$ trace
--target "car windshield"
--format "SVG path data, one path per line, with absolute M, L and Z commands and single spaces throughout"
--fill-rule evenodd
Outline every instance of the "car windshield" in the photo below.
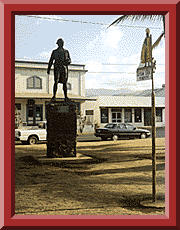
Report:
M 116 126 L 116 124 L 108 124 L 103 127 L 107 128 L 115 128 Z
M 123 124 L 119 124 L 118 128 L 119 127 L 121 129 L 126 129 L 126 126 Z

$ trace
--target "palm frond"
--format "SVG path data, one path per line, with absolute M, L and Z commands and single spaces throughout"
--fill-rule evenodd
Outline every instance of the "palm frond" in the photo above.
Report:
M 109 27 L 113 25 L 117 25 L 117 24 L 126 20 L 129 20 L 133 22 L 138 20 L 142 21 L 147 20 L 157 21 L 156 20 L 162 21 L 163 20 L 164 22 L 163 17 L 165 15 L 124 15 L 120 17 L 113 22 L 107 27 Z
M 128 19 L 129 15 L 124 15 L 120 17 L 109 25 L 108 27 L 110 27 L 110 26 L 118 24 L 118 23 L 123 21 L 127 19 Z
M 152 46 L 152 49 L 156 48 L 159 44 L 162 38 L 165 34 L 164 31 L 158 38 Z
M 140 20 L 141 21 L 147 20 L 156 21 L 158 20 L 163 22 L 163 30 L 162 34 L 161 34 L 153 45 L 152 48 L 156 48 L 159 44 L 163 36 L 165 37 L 165 15 L 125 15 L 121 16 L 109 25 L 108 28 L 113 25 L 118 25 L 116 24 L 126 21 L 124 20 L 129 20 L 133 22 L 136 21 Z
M 165 15 L 163 15 L 163 23 L 164 35 L 165 37 Z

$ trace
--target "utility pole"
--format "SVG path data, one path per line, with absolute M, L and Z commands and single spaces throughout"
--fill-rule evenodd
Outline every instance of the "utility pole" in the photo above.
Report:
M 156 64 L 156 62 L 152 56 L 152 48 L 153 50 L 152 41 L 152 35 L 150 35 L 150 31 L 147 27 L 146 32 L 146 37 L 144 41 L 141 53 L 141 64 L 137 70 L 137 81 L 150 80 L 152 81 L 152 85 L 151 102 L 151 116 L 152 136 L 152 200 L 149 202 L 146 201 L 142 204 L 146 206 L 151 205 L 157 205 L 156 200 L 156 130 L 155 121 L 156 115 L 155 102 L 154 83 L 153 74 L 155 70 Z
M 152 115 L 152 148 L 152 202 L 156 202 L 156 132 L 155 119 L 156 115 L 155 102 L 154 83 L 153 75 L 156 62 L 155 60 L 153 63 L 152 50 L 152 35 L 150 35 L 150 39 L 151 61 L 151 71 L 152 89 L 152 109 L 151 107 Z

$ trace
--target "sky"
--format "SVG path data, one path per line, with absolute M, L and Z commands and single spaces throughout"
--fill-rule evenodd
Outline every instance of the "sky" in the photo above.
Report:
M 15 58 L 18 60 L 28 60 L 48 62 L 51 54 L 52 50 L 57 48 L 56 42 L 58 38 L 63 38 L 64 42 L 64 48 L 69 50 L 71 58 L 73 64 L 84 64 L 87 71 L 85 83 L 86 89 L 94 88 L 95 89 L 101 88 L 108 89 L 121 89 L 138 90 L 151 89 L 151 80 L 141 81 L 136 81 L 136 71 L 140 61 L 141 50 L 146 34 L 144 29 L 149 28 L 152 35 L 152 42 L 154 43 L 163 30 L 163 25 L 161 21 L 148 21 L 150 20 L 132 22 L 129 20 L 115 26 L 107 27 L 121 15 L 15 15 Z M 162 84 L 165 84 L 165 38 L 163 38 L 158 47 L 153 50 L 153 56 L 156 61 L 156 69 L 154 77 L 155 88 L 161 88 Z

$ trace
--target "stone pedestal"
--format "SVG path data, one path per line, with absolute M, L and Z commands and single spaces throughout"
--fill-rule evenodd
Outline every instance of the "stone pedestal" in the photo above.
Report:
M 47 109 L 46 113 L 47 117 L 47 157 L 65 157 L 76 156 L 76 145 L 77 127 L 76 106 L 72 101 L 64 102 L 54 101 L 56 102 L 51 102 L 47 105 Z

